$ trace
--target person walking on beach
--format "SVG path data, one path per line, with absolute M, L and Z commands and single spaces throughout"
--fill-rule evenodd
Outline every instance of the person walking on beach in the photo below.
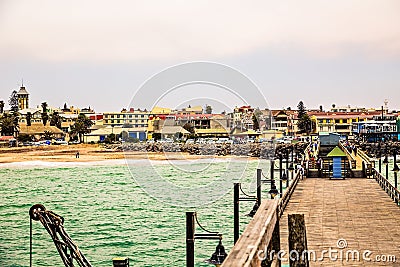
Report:
M 76 158 L 79 158 L 80 154 L 79 156 L 79 150 L 76 154 Z

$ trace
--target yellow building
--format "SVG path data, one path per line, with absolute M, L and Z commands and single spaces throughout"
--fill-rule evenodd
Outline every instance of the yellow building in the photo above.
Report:
M 107 112 L 103 113 L 103 124 L 106 126 L 116 126 L 129 125 L 134 128 L 137 127 L 147 127 L 148 125 L 148 120 L 151 113 L 147 110 L 143 110 L 143 111 L 139 109 L 136 110 L 132 108 L 128 111 L 127 110 L 123 110 L 120 112 Z
M 147 135 L 148 139 L 152 139 L 154 131 L 159 130 L 160 130 L 163 125 L 164 125 L 165 117 L 173 111 L 169 108 L 159 107 L 156 106 L 151 110 L 150 115 L 148 120 L 147 129 Z
M 332 133 L 335 132 L 344 135 L 351 135 L 352 131 L 352 127 L 353 123 L 364 121 L 372 120 L 375 116 L 380 114 L 379 110 L 374 112 L 310 112 L 308 113 L 315 126 L 315 133 L 324 132 L 328 132 Z

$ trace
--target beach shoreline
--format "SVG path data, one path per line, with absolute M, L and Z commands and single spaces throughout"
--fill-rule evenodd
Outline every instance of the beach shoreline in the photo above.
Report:
M 96 162 L 114 160 L 156 160 L 164 161 L 167 160 L 192 160 L 216 158 L 221 159 L 233 158 L 246 159 L 256 159 L 258 158 L 244 157 L 238 157 L 230 155 L 225 156 L 209 155 L 194 155 L 184 152 L 136 152 L 132 151 L 126 152 L 118 150 L 113 150 L 107 149 L 100 145 L 82 144 L 78 144 L 76 145 L 70 145 L 66 146 L 62 145 L 35 146 L 25 147 L 0 148 L 0 163 L 36 162 L 66 162 L 70 163 L 85 162 Z M 79 157 L 76 156 L 79 151 Z

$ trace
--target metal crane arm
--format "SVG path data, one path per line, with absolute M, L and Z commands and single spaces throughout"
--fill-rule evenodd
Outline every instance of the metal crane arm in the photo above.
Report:
M 62 259 L 65 266 L 70 267 L 74 266 L 73 261 L 74 259 L 78 263 L 80 267 L 92 267 L 92 266 L 78 247 L 72 240 L 66 232 L 63 225 L 64 221 L 64 218 L 60 216 L 49 210 L 46 210 L 44 206 L 40 204 L 35 204 L 30 208 L 29 212 L 31 220 L 40 221 L 50 235 Z

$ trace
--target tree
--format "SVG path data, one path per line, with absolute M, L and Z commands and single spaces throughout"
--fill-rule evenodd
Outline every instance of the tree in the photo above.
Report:
M 31 120 L 32 116 L 31 112 L 27 112 L 26 118 L 27 126 L 31 126 Z
M 46 125 L 49 118 L 48 114 L 47 113 L 47 104 L 48 103 L 44 102 L 41 104 L 42 110 L 42 121 L 44 126 Z
M 183 127 L 184 129 L 193 134 L 195 132 L 194 127 L 191 123 L 186 123 Z
M 50 131 L 44 131 L 43 135 L 42 136 L 44 140 L 49 140 L 53 139 L 54 136 L 52 132 Z
M 50 119 L 50 126 L 55 126 L 60 129 L 61 129 L 61 126 L 62 120 L 59 114 L 57 113 L 59 112 L 53 112 L 53 113 Z
M 307 115 L 306 107 L 305 107 L 303 102 L 301 101 L 300 101 L 297 107 L 298 107 L 298 121 L 297 125 L 300 133 L 305 133 L 309 134 L 311 132 L 312 126 L 312 122 L 308 114 Z
M 90 132 L 89 128 L 93 125 L 93 122 L 83 114 L 79 114 L 77 119 L 73 125 L 71 127 L 71 134 L 74 135 L 78 135 L 79 137 L 79 141 L 82 142 L 83 140 L 83 135 Z
M 5 113 L 4 113 L 0 120 L 1 134 L 4 136 L 13 136 L 14 132 L 14 119 L 12 115 Z
M 258 130 L 260 129 L 259 124 L 260 118 L 262 114 L 262 113 L 259 108 L 258 108 L 254 110 L 252 118 L 253 124 L 253 130 Z
M 20 131 L 19 124 L 19 116 L 18 112 L 13 112 L 13 123 L 14 133 L 13 133 L 16 138 L 19 134 L 19 129 Z
M 13 112 L 18 112 L 19 109 L 18 104 L 18 98 L 17 91 L 15 90 L 13 90 L 10 96 L 9 100 L 10 110 Z
M 155 141 L 156 141 L 161 139 L 161 133 L 153 133 L 153 135 L 152 136 Z
M 0 102 L 0 113 L 1 115 L 4 111 L 4 102 L 2 99 Z
M 107 136 L 104 141 L 105 143 L 109 144 L 113 143 L 118 139 L 120 139 L 117 137 L 119 136 L 113 133 L 112 133 L 108 135 Z
M 206 105 L 206 114 L 212 114 L 212 107 L 210 105 Z
M 308 113 L 306 111 L 306 106 L 305 108 L 303 101 L 300 101 L 297 106 L 298 110 L 298 116 L 299 118 Z
M 127 141 L 129 137 L 129 135 L 127 131 L 122 131 L 121 134 L 121 138 L 123 141 Z
M 253 113 L 252 117 L 253 125 L 253 130 L 258 130 L 259 128 L 259 122 L 255 114 Z
M 32 141 L 32 137 L 31 135 L 22 133 L 23 134 L 19 134 L 17 138 L 18 141 L 21 142 L 27 142 Z

